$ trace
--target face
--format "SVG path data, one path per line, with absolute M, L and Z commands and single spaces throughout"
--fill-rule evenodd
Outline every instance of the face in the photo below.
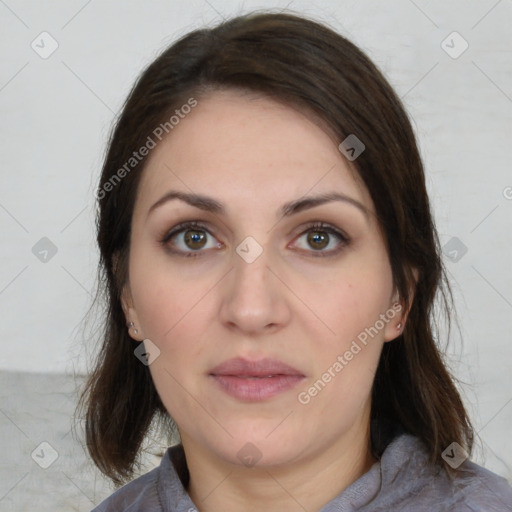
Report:
M 133 216 L 128 281 L 123 291 L 123 307 L 128 321 L 134 322 L 138 340 L 148 339 L 149 353 L 159 354 L 150 365 L 151 375 L 165 407 L 178 426 L 184 444 L 197 445 L 227 462 L 242 464 L 244 455 L 254 455 L 261 464 L 285 464 L 329 450 L 341 439 L 355 439 L 368 433 L 371 388 L 383 344 L 399 336 L 398 323 L 404 321 L 393 287 L 391 268 L 370 196 L 327 133 L 305 115 L 271 100 L 223 91 L 198 99 L 198 104 L 151 153 L 140 184 Z M 209 198 L 193 205 L 183 199 L 164 197 L 171 192 L 200 195 Z M 339 194 L 338 199 L 314 203 L 302 201 L 327 194 Z

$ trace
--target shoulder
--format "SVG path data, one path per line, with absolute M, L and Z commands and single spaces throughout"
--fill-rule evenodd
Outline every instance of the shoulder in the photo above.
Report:
M 158 467 L 139 477 L 120 488 L 109 497 L 99 504 L 92 512 L 127 512 L 160 511 L 161 507 L 159 500 L 158 489 L 159 467 Z
M 512 512 L 512 488 L 507 480 L 483 467 L 467 460 L 459 469 L 457 476 L 453 482 L 453 491 L 455 508 L 453 510 L 456 512 L 504 512 L 508 511 Z
M 447 512 L 512 512 L 512 488 L 506 479 L 473 462 L 466 459 L 451 476 L 443 467 L 430 464 L 424 445 L 418 438 L 405 434 L 394 440 L 384 454 L 382 460 L 382 487 L 377 509 L 383 505 L 394 504 L 394 510 L 404 510 Z
M 96 507 L 92 512 L 167 512 L 179 510 L 196 510 L 186 490 L 188 483 L 188 470 L 182 445 L 174 445 L 168 449 L 163 456 L 159 466 L 122 487 Z

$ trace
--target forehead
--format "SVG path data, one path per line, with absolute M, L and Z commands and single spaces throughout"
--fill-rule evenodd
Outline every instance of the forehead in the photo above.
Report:
M 198 104 L 190 113 L 183 117 L 152 151 L 148 158 L 139 188 L 138 208 L 147 208 L 170 188 L 216 196 L 227 204 L 248 205 L 257 197 L 260 204 L 282 203 L 310 193 L 326 193 L 338 191 L 351 196 L 373 211 L 372 202 L 355 169 L 343 158 L 332 135 L 312 116 L 266 97 L 235 91 L 217 91 L 197 99 Z

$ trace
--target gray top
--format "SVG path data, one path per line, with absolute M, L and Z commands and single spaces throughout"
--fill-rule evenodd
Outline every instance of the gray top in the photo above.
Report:
M 425 448 L 420 440 L 408 434 L 400 434 L 388 445 L 381 458 L 362 476 L 317 512 L 441 512 L 503 512 L 512 511 L 512 489 L 505 479 L 467 460 L 458 469 L 458 476 L 452 480 L 443 468 L 429 464 Z M 189 496 L 182 482 L 187 482 L 188 474 L 182 446 L 178 445 L 168 449 L 158 467 L 121 488 L 99 505 L 91 512 L 197 512 L 197 508 Z

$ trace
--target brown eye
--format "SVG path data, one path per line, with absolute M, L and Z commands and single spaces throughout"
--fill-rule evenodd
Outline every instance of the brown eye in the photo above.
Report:
M 206 236 L 204 231 L 198 230 L 186 230 L 184 240 L 188 247 L 194 250 L 197 250 L 203 248 L 206 242 Z
M 192 257 L 201 256 L 205 251 L 201 249 L 221 248 L 222 244 L 215 239 L 206 227 L 196 222 L 188 222 L 179 225 L 174 228 L 160 240 L 161 244 L 165 246 L 172 253 L 187 257 Z
M 313 249 L 318 250 L 325 248 L 329 242 L 329 236 L 326 232 L 320 231 L 310 231 L 308 235 L 307 240 Z
M 333 227 L 322 223 L 318 223 L 309 227 L 298 239 L 299 240 L 306 236 L 306 241 L 301 248 L 316 257 L 331 256 L 335 255 L 348 245 L 350 241 L 349 237 L 344 234 Z M 328 247 L 332 248 L 325 250 Z

